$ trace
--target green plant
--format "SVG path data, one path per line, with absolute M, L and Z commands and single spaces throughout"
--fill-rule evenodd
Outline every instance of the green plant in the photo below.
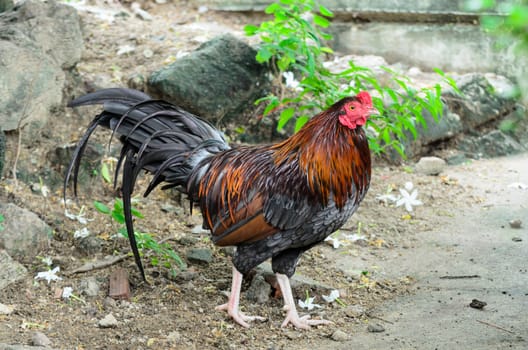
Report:
M 175 271 L 172 267 L 172 263 L 176 263 L 180 268 L 184 268 L 185 264 L 179 256 L 173 251 L 168 243 L 159 243 L 149 234 L 136 231 L 134 232 L 136 239 L 137 245 L 140 252 L 145 249 L 152 251 L 154 253 L 150 257 L 150 263 L 154 266 L 162 266 L 170 269 L 174 275 Z M 94 201 L 94 206 L 96 210 L 103 214 L 107 215 L 121 226 L 117 232 L 127 239 L 128 235 L 125 225 L 125 220 L 123 202 L 121 199 L 115 199 L 114 204 L 112 209 L 106 205 L 98 201 Z M 144 218 L 143 214 L 132 206 L 131 211 L 132 215 L 138 218 Z
M 278 129 L 282 129 L 290 120 L 295 120 L 295 131 L 299 130 L 315 112 L 323 110 L 341 98 L 355 94 L 364 89 L 374 90 L 373 103 L 380 113 L 369 120 L 368 129 L 370 147 L 376 153 L 381 153 L 388 147 L 394 148 L 401 156 L 405 156 L 404 141 L 411 135 L 416 138 L 418 124 L 426 128 L 427 124 L 422 112 L 426 109 L 437 122 L 442 114 L 441 91 L 439 83 L 431 88 L 416 89 L 409 84 L 409 79 L 387 68 L 383 68 L 392 76 L 392 83 L 387 86 L 381 85 L 372 72 L 367 68 L 356 65 L 350 60 L 348 68 L 334 73 L 324 66 L 324 59 L 334 51 L 325 45 L 325 41 L 331 40 L 332 36 L 322 30 L 329 27 L 332 12 L 323 6 L 317 6 L 313 0 L 281 0 L 268 6 L 264 12 L 273 16 L 273 20 L 262 22 L 260 26 L 246 25 L 245 30 L 247 36 L 259 35 L 261 42 L 256 58 L 260 63 L 269 63 L 273 71 L 278 91 L 257 101 L 256 103 L 267 102 L 263 115 L 268 115 L 273 112 L 279 112 Z M 450 79 L 440 70 L 436 70 L 448 83 L 456 89 L 454 81 Z M 298 78 L 298 83 L 292 83 L 293 72 Z M 282 83 L 283 76 L 289 80 L 286 85 Z M 287 87 L 291 87 L 293 91 L 287 91 Z
M 480 21 L 483 28 L 487 31 L 499 35 L 499 45 L 507 47 L 514 43 L 517 49 L 524 51 L 528 51 L 528 0 L 508 0 L 499 2 L 495 0 L 470 0 L 465 5 L 470 9 L 484 11 L 495 9 L 494 14 L 488 13 L 481 16 Z
M 524 57 L 528 52 L 528 0 L 506 0 L 502 1 L 490 0 L 468 0 L 465 4 L 467 9 L 482 12 L 480 19 L 480 23 L 483 30 L 492 35 L 497 39 L 496 43 L 498 48 L 509 48 L 513 47 L 516 54 L 520 57 Z M 528 92 L 519 89 L 513 93 L 514 98 L 523 95 L 528 99 Z
M 4 216 L 1 213 L 0 216 L 0 231 L 3 231 L 4 230 L 4 226 L 2 224 L 5 220 Z

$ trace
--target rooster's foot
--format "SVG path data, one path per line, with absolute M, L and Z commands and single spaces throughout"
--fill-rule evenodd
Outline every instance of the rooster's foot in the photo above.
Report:
M 240 311 L 234 308 L 230 307 L 230 303 L 225 303 L 227 304 L 220 305 L 215 308 L 217 310 L 223 310 L 227 311 L 228 315 L 236 322 L 242 326 L 246 328 L 249 328 L 251 326 L 247 322 L 256 321 L 264 321 L 267 319 L 266 318 L 258 316 L 252 316 L 246 315 Z

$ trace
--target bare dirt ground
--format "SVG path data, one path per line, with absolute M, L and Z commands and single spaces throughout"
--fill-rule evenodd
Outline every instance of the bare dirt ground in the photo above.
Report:
M 412 329 L 422 329 L 432 315 L 416 313 L 408 323 L 398 322 L 403 310 L 427 307 L 411 300 L 423 290 L 424 276 L 419 267 L 431 269 L 429 253 L 433 258 L 439 245 L 430 238 L 447 229 L 463 236 L 471 226 L 463 214 L 467 208 L 481 208 L 501 196 L 501 191 L 489 197 L 488 180 L 470 181 L 476 170 L 470 164 L 441 176 L 416 175 L 406 167 L 392 167 L 377 162 L 374 168 L 371 188 L 360 209 L 339 234 L 361 234 L 366 238 L 335 249 L 329 245 L 318 246 L 305 254 L 297 270 L 295 299 L 305 299 L 307 291 L 323 307 L 309 312 L 314 316 L 331 320 L 334 324 L 303 331 L 280 327 L 284 315 L 281 298 L 272 298 L 262 305 L 244 298 L 249 282 L 243 285 L 242 308 L 247 313 L 265 316 L 268 321 L 253 324 L 249 330 L 239 327 L 213 306 L 226 302 L 225 291 L 230 288 L 231 266 L 227 252 L 212 245 L 203 233 L 192 233 L 192 229 L 202 221 L 199 213 L 189 214 L 187 204 L 172 193 L 156 191 L 148 198 L 141 198 L 136 206 L 146 217 L 136 222 L 137 228 L 171 244 L 172 248 L 185 259 L 187 249 L 201 247 L 213 250 L 213 261 L 207 265 L 187 261 L 187 270 L 171 276 L 167 269 L 146 264 L 149 284 L 142 283 L 131 258 L 103 269 L 70 275 L 66 273 L 87 262 L 100 260 L 105 256 L 130 252 L 126 241 L 112 238 L 118 227 L 93 209 L 93 199 L 109 204 L 118 194 L 98 176 L 90 178 L 82 183 L 78 205 L 85 207 L 88 229 L 103 241 L 102 252 L 90 255 L 78 253 L 72 232 L 81 228 L 80 224 L 65 217 L 59 188 L 55 187 L 47 199 L 24 183 L 5 179 L 0 196 L 35 212 L 55 230 L 49 249 L 41 255 L 53 257 L 54 264 L 61 267 L 62 280 L 48 284 L 34 280 L 34 275 L 45 268 L 39 259 L 28 259 L 28 278 L 0 292 L 0 302 L 14 306 L 15 312 L 8 316 L 0 316 L 0 343 L 29 344 L 33 330 L 43 332 L 57 349 L 233 349 L 262 349 L 347 348 L 351 347 L 408 349 L 451 348 L 448 342 L 427 342 L 427 332 L 414 332 L 425 340 L 400 341 L 413 338 Z M 202 12 L 186 1 L 160 5 L 149 2 L 142 5 L 155 18 L 151 22 L 128 16 L 118 17 L 111 23 L 89 12 L 82 12 L 86 48 L 79 69 L 81 85 L 73 86 L 75 93 L 92 86 L 125 86 L 130 79 L 143 75 L 177 58 L 180 53 L 194 49 L 203 41 L 225 31 L 240 33 L 243 25 L 257 19 L 238 14 Z M 82 116 L 67 109 L 50 127 L 44 140 L 36 144 L 24 140 L 18 165 L 36 173 L 51 166 L 43 155 L 60 144 L 76 141 L 94 113 L 84 110 Z M 413 183 L 423 204 L 410 215 L 402 208 L 380 202 L 375 196 L 390 193 L 394 194 L 409 181 Z M 113 301 L 108 298 L 108 277 L 117 267 L 129 270 L 132 286 L 132 298 L 128 301 Z M 96 277 L 101 289 L 96 297 L 81 296 L 83 301 L 57 299 L 57 290 L 72 285 L 75 294 L 84 278 Z M 501 323 L 510 333 L 476 322 L 467 332 L 496 332 L 513 338 L 502 342 L 512 348 L 526 344 L 521 337 L 527 325 Z M 325 303 L 320 297 L 331 289 L 339 289 L 343 305 Z M 111 312 L 119 322 L 115 328 L 99 328 L 96 323 Z M 509 215 L 507 211 L 490 224 L 508 227 Z M 511 305 L 512 310 L 528 303 L 526 295 L 521 293 Z M 129 5 L 105 4 L 104 9 L 130 12 Z M 380 333 L 367 332 L 367 327 L 376 322 L 388 330 Z M 515 243 L 526 254 L 526 228 L 517 233 L 525 239 Z M 517 204 L 515 215 L 526 217 L 526 201 Z M 384 308 L 392 302 L 402 306 L 390 315 Z M 466 300 L 460 300 L 461 313 L 478 312 L 467 307 Z M 455 261 L 454 256 L 439 255 L 448 260 L 431 259 L 439 266 L 447 260 Z M 97 134 L 96 140 L 104 145 L 109 133 Z M 399 324 L 404 325 L 409 332 L 398 337 Z M 497 258 L 496 266 L 509 259 L 507 254 Z M 467 348 L 487 348 L 478 343 L 469 343 Z M 459 275 L 458 271 L 438 269 L 441 273 Z M 496 282 L 481 278 L 480 283 L 491 286 Z M 488 166 L 507 171 L 499 162 Z M 127 46 L 134 49 L 128 53 L 117 54 Z M 512 192 L 508 195 L 522 195 L 526 200 L 526 192 Z M 444 322 L 457 322 L 460 318 L 453 316 Z M 143 188 L 147 180 L 141 180 L 137 188 Z M 424 253 L 415 260 L 413 255 L 418 251 Z M 455 234 L 452 250 L 458 245 Z M 526 286 L 526 269 L 522 277 Z M 476 242 L 482 238 L 471 236 Z

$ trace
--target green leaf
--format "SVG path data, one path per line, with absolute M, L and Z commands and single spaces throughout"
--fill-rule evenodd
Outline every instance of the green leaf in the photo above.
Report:
M 266 47 L 261 47 L 258 52 L 256 56 L 256 58 L 257 62 L 261 63 L 268 62 L 273 55 L 273 53 Z
M 287 108 L 282 111 L 280 115 L 277 127 L 277 130 L 282 130 L 283 128 L 289 120 L 293 117 L 295 110 L 294 108 Z
M 101 166 L 101 175 L 104 181 L 108 183 L 111 183 L 112 181 L 107 163 L 103 162 Z
M 265 9 L 265 13 L 268 14 L 272 14 L 276 12 L 281 10 L 282 9 L 280 5 L 276 3 L 272 3 Z
M 122 224 L 126 223 L 125 222 L 125 218 L 123 213 L 121 212 L 113 211 L 111 212 L 111 216 L 117 223 Z
M 298 117 L 296 121 L 295 128 L 295 132 L 298 132 L 310 119 L 310 117 L 309 117 L 305 115 Z
M 282 71 L 286 71 L 292 62 L 292 60 L 291 58 L 287 56 L 284 56 L 280 58 L 277 63 L 278 68 Z
M 333 12 L 328 9 L 322 5 L 319 6 L 319 11 L 321 14 L 322 15 L 326 17 L 332 17 L 334 16 Z
M 138 210 L 137 209 L 132 207 L 131 210 L 131 214 L 136 217 L 140 218 L 144 218 L 143 214 Z
M 244 31 L 247 36 L 252 36 L 254 35 L 259 31 L 259 27 L 254 25 L 247 25 L 245 26 L 244 27 Z
M 326 28 L 330 25 L 330 23 L 326 18 L 316 15 L 314 15 L 313 20 L 315 24 L 321 27 Z
M 107 215 L 111 213 L 111 211 L 109 207 L 102 203 L 98 201 L 94 201 L 94 206 L 97 211 L 103 214 L 105 214 Z

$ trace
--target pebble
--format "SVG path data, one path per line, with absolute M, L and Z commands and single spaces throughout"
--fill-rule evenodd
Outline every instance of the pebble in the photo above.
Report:
M 522 242 L 522 238 L 520 237 L 512 237 L 512 241 L 515 242 Z
M 172 343 L 180 343 L 181 341 L 181 334 L 177 331 L 171 331 L 167 336 L 167 340 Z
M 103 301 L 103 305 L 104 309 L 109 310 L 115 308 L 117 304 L 116 300 L 110 297 L 106 297 Z
M 357 304 L 346 306 L 345 313 L 348 317 L 357 318 L 361 316 L 365 313 L 365 308 L 360 305 Z
M 102 319 L 98 321 L 98 326 L 101 328 L 113 328 L 117 327 L 118 323 L 118 322 L 111 312 Z
M 348 334 L 341 330 L 336 330 L 331 336 L 331 337 L 334 341 L 343 342 L 349 340 L 349 338 Z
M 0 315 L 7 315 L 11 314 L 14 310 L 13 307 L 3 304 L 0 303 Z
M 40 332 L 36 331 L 32 333 L 31 337 L 31 341 L 32 345 L 38 346 L 41 347 L 46 347 L 50 345 L 51 345 L 51 340 L 44 334 Z
M 471 307 L 477 309 L 483 309 L 487 304 L 486 302 L 475 299 L 473 299 L 469 305 Z
M 446 167 L 446 163 L 443 159 L 436 157 L 422 157 L 415 166 L 415 171 L 418 173 L 428 175 L 437 175 L 441 173 Z
M 511 220 L 509 223 L 510 227 L 516 229 L 520 229 L 522 225 L 522 221 L 519 219 L 514 219 L 516 220 Z
M 203 263 L 208 264 L 212 262 L 212 253 L 211 249 L 205 248 L 194 248 L 187 251 L 187 259 L 192 262 L 197 263 Z
M 267 303 L 269 300 L 271 292 L 271 288 L 270 284 L 266 282 L 263 276 L 259 274 L 254 277 L 249 288 L 246 293 L 246 298 L 251 301 L 261 304 Z
M 97 296 L 100 290 L 100 287 L 95 277 L 89 277 L 84 279 L 80 282 L 80 284 L 79 289 L 81 293 L 87 296 L 92 297 Z
M 377 333 L 384 332 L 385 330 L 385 329 L 381 324 L 377 323 L 370 323 L 367 328 L 368 332 Z
M 196 225 L 192 228 L 191 232 L 194 234 L 203 234 L 207 235 L 211 232 L 208 230 L 204 229 L 202 225 Z

